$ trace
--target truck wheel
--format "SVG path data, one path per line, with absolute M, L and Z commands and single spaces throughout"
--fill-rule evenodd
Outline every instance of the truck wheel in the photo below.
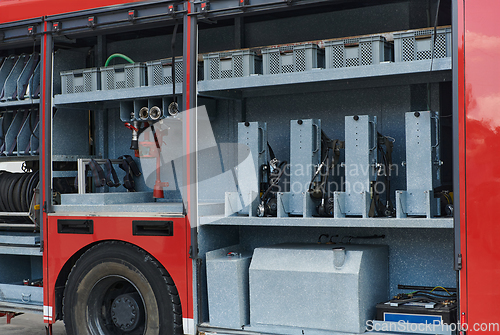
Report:
M 67 335 L 113 335 L 117 334 L 144 335 L 162 334 L 175 335 L 182 335 L 182 315 L 179 295 L 171 277 L 163 267 L 146 252 L 134 246 L 121 242 L 112 241 L 99 244 L 91 248 L 82 255 L 73 268 L 67 280 L 63 301 L 63 314 Z

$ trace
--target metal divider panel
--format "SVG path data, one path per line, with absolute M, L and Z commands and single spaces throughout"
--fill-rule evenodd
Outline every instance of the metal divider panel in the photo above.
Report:
M 30 154 L 33 155 L 38 155 L 39 153 L 39 123 L 40 125 L 39 119 L 37 123 L 31 136 L 30 137 Z
M 0 86 L 2 89 L 0 94 L 0 98 L 3 97 L 3 90 L 4 84 L 18 58 L 19 57 L 14 55 L 6 58 L 5 59 L 0 68 Z
M 31 77 L 32 77 L 37 66 L 39 59 L 39 53 L 35 53 L 30 56 L 17 80 L 16 84 L 17 90 L 17 96 L 18 100 L 22 100 L 26 98 L 29 98 L 30 94 L 28 90 Z
M 17 138 L 17 156 L 24 155 L 30 155 L 30 139 L 33 134 L 34 129 L 33 129 L 38 122 L 38 112 L 31 111 L 25 120 L 20 130 L 19 134 Z
M 4 113 L 2 117 L 0 119 L 0 154 L 4 154 L 3 153 L 5 149 L 5 138 L 8 128 L 9 128 L 13 118 L 13 113 Z
M 17 81 L 22 71 L 29 56 L 25 54 L 20 55 L 9 74 L 6 79 L 3 88 L 0 100 L 3 101 L 12 100 L 17 97 Z
M 15 152 L 17 144 L 17 138 L 20 132 L 21 128 L 25 121 L 28 115 L 28 111 L 23 112 L 19 112 L 15 112 L 14 111 L 15 115 L 11 124 L 6 134 L 5 139 L 5 150 L 7 155 L 11 155 Z

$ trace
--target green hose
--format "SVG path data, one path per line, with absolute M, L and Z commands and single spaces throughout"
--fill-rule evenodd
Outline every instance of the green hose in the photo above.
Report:
M 115 53 L 108 57 L 108 58 L 105 63 L 105 67 L 109 65 L 110 61 L 115 58 L 121 58 L 132 64 L 134 64 L 134 61 L 132 59 L 125 55 L 119 53 Z

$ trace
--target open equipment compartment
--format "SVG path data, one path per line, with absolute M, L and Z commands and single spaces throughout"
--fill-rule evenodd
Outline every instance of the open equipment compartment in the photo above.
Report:
M 169 48 L 149 48 L 152 44 L 160 45 L 171 38 L 172 32 L 166 35 L 158 31 L 147 37 L 142 37 L 133 43 L 122 35 L 109 36 L 106 43 L 98 39 L 79 38 L 71 50 L 56 49 L 54 65 L 58 76 L 54 100 L 57 111 L 53 119 L 54 160 L 60 171 L 54 171 L 54 181 L 65 186 L 54 206 L 55 213 L 139 213 L 155 215 L 162 213 L 182 213 L 184 209 L 181 198 L 182 170 L 179 159 L 182 148 L 182 116 L 169 114 L 169 107 L 173 102 L 171 82 L 153 87 L 152 81 L 146 80 L 146 64 L 154 64 L 154 60 L 167 58 L 171 55 Z M 160 176 L 156 176 L 156 163 L 162 161 Z M 136 43 L 144 43 L 145 50 L 139 53 Z M 99 58 L 104 61 L 109 58 L 107 65 L 95 63 Z M 131 65 L 124 55 L 128 55 L 136 62 Z M 106 54 L 97 52 L 102 49 L 105 44 Z M 89 52 L 95 55 L 94 59 L 87 58 Z M 82 89 L 72 88 L 78 82 Z M 70 90 L 67 82 L 73 83 Z
M 208 334 L 222 332 L 235 335 L 240 330 L 279 334 L 353 334 L 363 332 L 371 326 L 390 327 L 392 322 L 377 319 L 376 305 L 390 300 L 394 296 L 425 288 L 429 291 L 438 286 L 457 292 L 457 276 L 454 267 L 454 234 L 453 225 L 451 134 L 452 96 L 451 55 L 438 53 L 433 60 L 426 58 L 405 62 L 394 58 L 394 36 L 404 35 L 408 31 L 417 36 L 432 30 L 437 2 L 404 1 L 356 6 L 328 5 L 303 13 L 292 10 L 275 17 L 242 16 L 234 20 L 218 17 L 217 25 L 199 22 L 199 51 L 202 55 L 250 50 L 258 56 L 266 50 L 292 50 L 295 45 L 320 45 L 320 53 L 341 40 L 350 51 L 344 57 L 360 57 L 368 52 L 371 44 L 350 45 L 348 41 L 380 41 L 372 56 L 377 62 L 326 68 L 322 64 L 307 70 L 288 73 L 264 74 L 198 82 L 199 107 L 209 99 L 215 101 L 216 112 L 208 118 L 219 150 L 218 158 L 198 156 L 199 176 L 212 169 L 228 176 L 199 181 L 199 209 L 217 203 L 224 206 L 224 213 L 199 213 L 198 233 L 201 264 L 199 269 L 197 301 L 201 309 L 200 329 Z M 387 277 L 385 284 L 372 288 L 386 292 L 368 305 L 366 314 L 359 312 L 357 326 L 347 326 L 353 317 L 346 310 L 367 300 L 346 290 L 339 301 L 344 311 L 319 303 L 315 293 L 332 294 L 333 290 L 321 282 L 314 286 L 314 276 L 304 280 L 324 258 L 313 251 L 308 266 L 300 267 L 300 253 L 292 257 L 277 245 L 290 242 L 306 249 L 324 248 L 334 254 L 336 248 L 383 245 L 388 248 L 387 263 L 376 261 Z M 220 299 L 213 299 L 211 293 L 224 283 L 213 282 L 222 273 L 226 274 L 230 299 L 239 299 L 240 305 L 232 309 L 234 318 L 221 308 Z M 451 3 L 441 3 L 437 32 L 450 31 Z M 240 255 L 254 255 L 246 270 L 226 271 Z M 264 292 L 280 292 L 269 303 L 257 301 L 252 289 Z M 322 322 L 309 323 L 316 316 L 322 320 L 341 318 L 343 324 L 314 327 Z M 269 275 L 266 280 L 252 281 L 252 272 L 264 267 Z M 326 165 L 333 162 L 323 192 L 317 194 Z M 229 30 L 228 25 L 237 31 L 235 40 L 214 39 Z M 292 285 L 281 277 L 278 269 L 288 272 L 298 280 Z M 451 38 L 439 39 L 439 49 L 451 50 Z M 317 271 L 339 273 L 333 264 L 325 263 Z M 213 262 L 212 254 L 221 256 L 219 267 L 205 266 L 205 262 Z M 279 181 L 269 197 L 262 196 L 279 174 Z M 241 288 L 241 284 L 250 286 L 250 293 L 241 297 Z M 262 252 L 271 248 L 280 250 L 263 257 Z M 325 146 L 332 152 L 324 163 Z M 287 316 L 289 309 L 298 315 L 292 320 Z M 456 294 L 451 309 L 456 314 Z M 294 180 L 300 180 L 300 187 L 294 188 Z M 357 182 L 363 185 L 362 192 L 356 188 Z M 285 293 L 293 287 L 295 295 Z M 385 174 L 390 174 L 390 183 L 385 180 Z M 334 285 L 344 285 L 338 280 L 333 280 Z M 445 327 L 444 333 L 451 334 L 451 330 Z M 345 59 L 338 63 L 351 64 Z M 254 260 L 257 251 L 260 261 Z
M 454 261 L 455 235 L 453 214 L 452 91 L 451 0 L 309 1 L 228 1 L 145 2 L 50 16 L 36 28 L 50 40 L 48 59 L 39 41 L 7 49 L 0 47 L 0 162 L 25 162 L 23 175 L 0 172 L 0 228 L 0 269 L 19 264 L 11 274 L 0 270 L 0 307 L 41 312 L 50 323 L 72 314 L 66 300 L 100 315 L 119 297 L 111 295 L 94 303 L 73 300 L 79 283 L 70 273 L 96 251 L 127 249 L 157 271 L 145 281 L 167 283 L 169 292 L 160 303 L 175 303 L 176 332 L 238 335 L 242 334 L 321 335 L 365 333 L 371 326 L 390 327 L 427 303 L 406 304 L 409 292 L 422 290 L 427 295 L 446 294 L 448 320 L 455 323 L 458 285 Z M 52 245 L 44 249 L 39 213 L 43 216 Z M 23 193 L 17 202 L 4 202 L 3 189 Z M 40 76 L 50 81 L 49 98 L 40 93 Z M 108 322 L 114 333 L 123 333 L 124 324 Z M 87 323 L 97 331 L 103 319 L 98 317 Z M 52 68 L 50 80 L 44 72 L 45 60 Z M 121 274 L 112 273 L 114 284 L 121 285 Z M 42 265 L 42 249 L 52 263 Z M 39 282 L 46 270 L 50 283 Z M 404 308 L 391 299 L 398 295 Z M 39 29 L 46 22 L 50 33 Z M 39 192 L 38 179 L 46 186 Z M 439 33 L 434 46 L 433 31 Z M 134 292 L 133 281 L 126 286 Z M 385 320 L 385 310 L 393 313 Z M 442 334 L 453 334 L 447 327 Z
M 0 49 L 0 192 L 0 309 L 16 312 L 27 311 L 34 313 L 41 313 L 43 304 L 43 278 L 39 210 L 39 155 L 39 126 L 40 56 L 40 44 L 32 41 L 30 46 L 26 47 L 21 46 L 7 50 Z

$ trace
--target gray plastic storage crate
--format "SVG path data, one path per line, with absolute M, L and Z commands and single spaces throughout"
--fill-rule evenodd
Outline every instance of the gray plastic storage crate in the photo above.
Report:
M 146 68 L 144 64 L 140 63 L 133 64 L 123 64 L 105 67 L 101 67 L 100 70 L 101 72 L 102 90 L 112 90 L 117 89 L 132 88 L 136 87 L 145 86 L 145 76 Z
M 452 39 L 451 32 L 451 28 L 438 28 L 434 45 L 434 30 L 430 29 L 407 32 L 394 33 L 395 62 L 401 62 L 430 59 L 432 58 L 442 58 L 451 57 L 451 44 Z
M 172 74 L 172 58 L 168 59 L 164 59 L 146 62 L 147 69 L 148 79 L 148 86 L 154 86 L 171 84 L 173 83 Z M 175 58 L 175 79 L 176 83 L 182 83 L 183 79 L 183 58 Z
M 386 61 L 392 61 L 392 48 L 390 44 L 386 42 L 385 38 L 381 36 L 367 36 L 369 37 L 352 38 L 329 41 L 325 42 L 325 48 L 326 68 L 336 68 L 353 67 L 377 64 Z
M 99 70 L 96 68 L 90 68 L 88 69 L 81 69 L 69 71 L 64 71 L 60 73 L 61 77 L 61 93 L 64 94 L 80 93 L 97 91 L 99 88 Z
M 261 73 L 261 59 L 253 51 L 247 50 L 221 53 L 214 53 L 203 55 L 204 63 L 204 80 L 214 80 L 249 76 L 253 74 L 257 74 Z
M 319 67 L 323 67 L 324 59 L 323 51 L 315 44 L 306 44 L 302 45 L 282 46 L 281 47 L 262 49 L 263 65 L 263 75 L 299 72 L 307 71 Z

